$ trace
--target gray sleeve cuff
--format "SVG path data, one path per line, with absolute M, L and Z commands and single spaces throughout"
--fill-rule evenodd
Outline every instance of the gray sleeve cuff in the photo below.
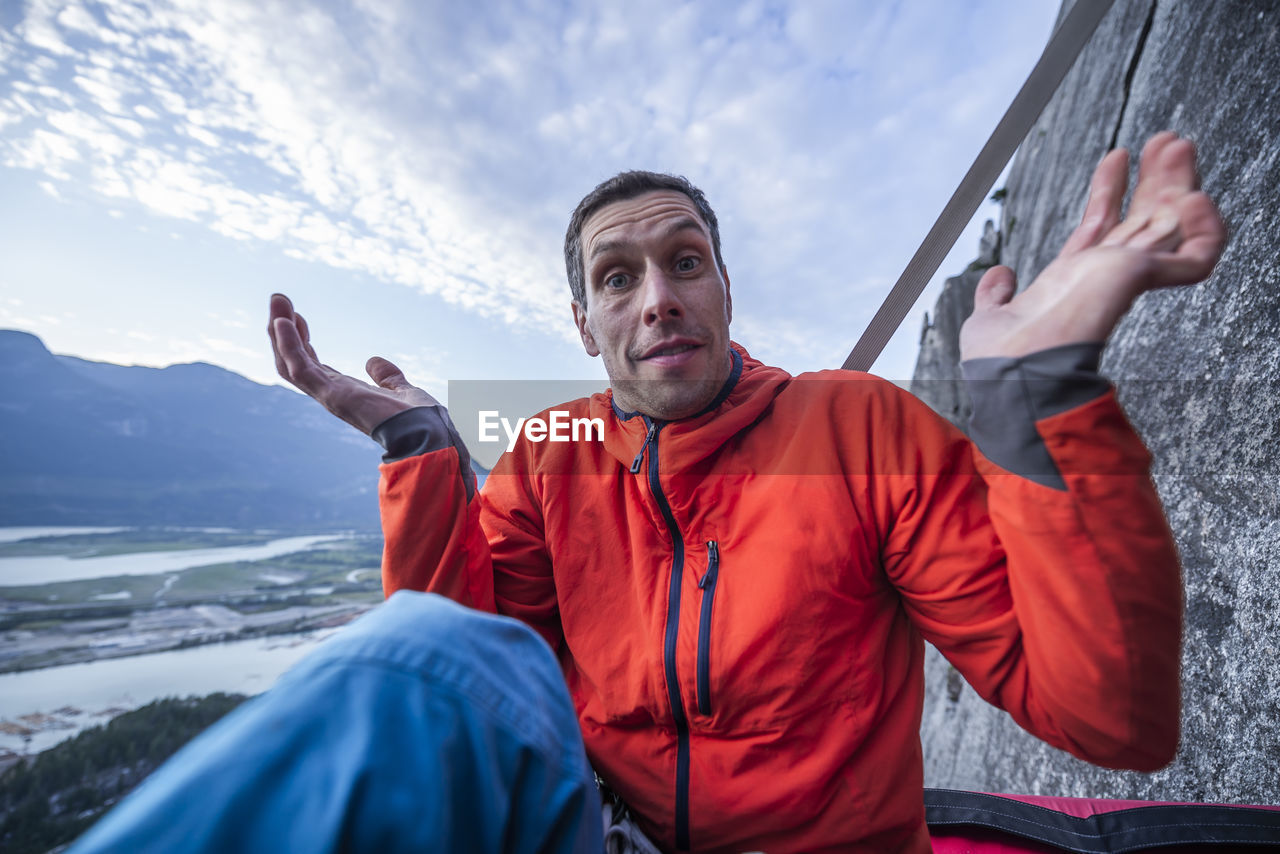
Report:
M 415 407 L 396 414 L 378 424 L 369 435 L 384 448 L 383 463 L 389 463 L 453 446 L 458 452 L 460 474 L 466 487 L 468 502 L 475 494 L 475 477 L 471 467 L 469 452 L 457 433 L 444 407 L 439 405 Z
M 1038 351 L 1019 358 L 984 358 L 965 361 L 961 366 L 973 406 L 970 437 L 986 457 L 1004 469 L 1055 489 L 1066 490 L 1066 484 L 1035 426 L 1036 422 L 1084 404 L 1099 397 L 1110 389 L 1110 383 L 1097 372 L 1103 343 L 1078 343 Z

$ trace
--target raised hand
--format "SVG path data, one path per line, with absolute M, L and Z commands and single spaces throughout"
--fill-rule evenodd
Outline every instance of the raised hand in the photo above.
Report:
M 339 372 L 320 362 L 310 342 L 309 329 L 303 316 L 296 313 L 290 300 L 281 293 L 271 296 L 269 330 L 278 373 L 300 390 L 316 400 L 332 413 L 367 435 L 380 423 L 393 415 L 415 406 L 436 405 L 437 401 L 428 393 L 409 384 L 400 370 L 391 362 L 376 356 L 367 360 L 366 370 L 377 385 L 372 385 Z
M 1127 188 L 1128 154 L 1123 148 L 1110 152 L 1095 169 L 1083 218 L 1056 258 L 1027 289 L 1015 296 L 1016 282 L 1013 271 L 1004 265 L 991 268 L 977 285 L 974 312 L 960 330 L 961 359 L 995 356 L 1014 357 L 1063 344 L 1104 341 L 1139 294 L 1151 289 L 1196 283 L 1208 277 L 1226 245 L 1226 229 L 1212 200 L 1200 190 L 1193 143 L 1167 131 L 1153 136 L 1143 148 L 1137 183 L 1127 216 L 1121 221 L 1121 206 Z

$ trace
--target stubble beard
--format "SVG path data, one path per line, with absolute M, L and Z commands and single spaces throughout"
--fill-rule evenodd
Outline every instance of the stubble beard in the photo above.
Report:
M 672 421 L 696 415 L 708 405 L 715 396 L 723 382 L 721 378 L 703 378 L 692 380 L 628 380 L 612 384 L 615 398 L 622 397 L 618 405 L 626 411 L 637 411 L 659 421 Z

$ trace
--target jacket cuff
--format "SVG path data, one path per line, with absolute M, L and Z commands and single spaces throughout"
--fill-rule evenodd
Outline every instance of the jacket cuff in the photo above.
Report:
M 1067 485 L 1036 427 L 1036 422 L 1088 403 L 1106 393 L 1112 386 L 1098 371 L 1103 343 L 1077 343 L 1047 349 L 1016 358 L 983 358 L 964 361 L 961 366 L 973 406 L 969 436 L 987 458 L 1004 469 L 1054 489 L 1065 490 Z
M 394 415 L 375 426 L 369 435 L 384 448 L 383 463 L 390 463 L 451 447 L 456 450 L 459 462 L 459 473 L 466 487 L 468 502 L 473 497 L 475 490 L 475 478 L 471 466 L 469 452 L 457 433 L 444 407 L 439 405 L 414 407 Z

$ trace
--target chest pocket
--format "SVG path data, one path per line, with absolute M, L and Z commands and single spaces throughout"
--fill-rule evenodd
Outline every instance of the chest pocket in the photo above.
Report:
M 709 717 L 712 713 L 710 681 L 710 653 L 714 600 L 718 581 L 720 560 L 718 542 L 709 539 L 706 543 L 707 555 L 707 570 L 697 585 L 702 592 L 700 608 L 697 648 L 697 665 L 696 697 L 698 713 Z
M 833 511 L 831 498 L 820 477 L 761 479 L 780 482 L 754 485 L 740 492 L 727 513 L 706 526 L 721 533 L 694 546 L 705 550 L 706 571 L 697 582 L 700 601 L 686 612 L 685 620 L 697 615 L 696 680 L 696 712 L 709 730 L 740 731 L 742 727 L 769 727 L 839 705 L 857 709 L 878 701 L 878 687 L 868 675 L 877 672 L 889 627 L 899 612 L 898 599 L 884 579 L 869 540 L 866 549 L 856 530 L 857 520 Z

